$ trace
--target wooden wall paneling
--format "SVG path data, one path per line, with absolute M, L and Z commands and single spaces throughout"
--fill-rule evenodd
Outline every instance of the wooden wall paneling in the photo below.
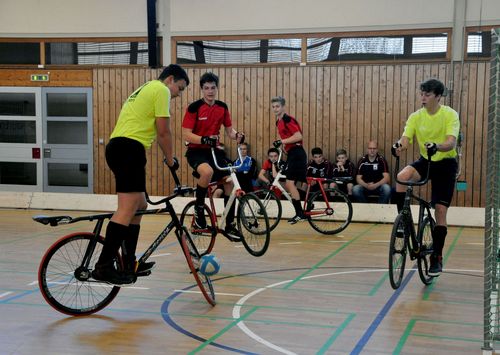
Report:
M 358 129 L 358 125 L 361 118 L 358 115 L 359 93 L 359 66 L 350 66 L 349 94 L 350 98 L 349 112 L 348 121 L 349 130 L 348 141 L 348 145 L 347 152 L 351 151 L 356 150 Z M 333 162 L 335 162 L 335 151 L 337 148 L 335 146 L 332 152 Z
M 331 161 L 336 161 L 332 157 L 331 151 L 336 148 L 331 145 L 329 140 L 330 134 L 330 125 L 331 121 L 330 112 L 330 83 L 331 67 L 326 65 L 323 69 L 321 74 L 322 78 L 322 98 L 323 102 L 321 107 L 319 128 L 322 132 L 322 143 L 328 148 L 329 152 L 329 157 Z
M 94 169 L 93 178 L 94 193 L 102 193 L 102 186 L 100 185 L 101 179 L 100 180 L 99 160 L 101 147 L 99 141 L 99 130 L 98 132 L 99 123 L 98 108 L 99 110 L 98 95 L 98 89 L 97 73 L 94 69 L 92 77 L 92 84 L 93 88 L 92 92 L 93 100 L 93 157 L 93 165 Z
M 274 118 L 271 107 L 270 75 L 270 69 L 266 67 L 263 71 L 263 86 L 262 90 L 263 94 L 262 102 L 263 104 L 262 117 L 260 121 L 262 129 L 262 147 L 261 153 L 256 155 L 255 158 L 257 161 L 260 170 L 263 163 L 267 158 L 267 151 L 272 145 L 273 138 L 275 137 Z
M 469 162 L 468 158 L 470 153 L 471 142 L 470 141 L 472 137 L 469 134 L 469 105 L 468 98 L 469 74 L 469 63 L 466 63 L 463 68 L 461 81 L 462 85 L 460 99 L 461 129 L 463 133 L 464 141 L 462 154 L 463 154 L 464 161 Z M 463 194 L 459 194 L 457 197 L 457 206 L 463 206 L 467 195 L 467 191 Z M 468 179 L 469 164 L 467 163 L 462 165 L 462 170 L 464 178 L 470 183 L 467 179 Z
M 369 140 L 377 140 L 379 120 L 380 100 L 381 93 L 380 84 L 381 79 L 380 66 L 376 65 L 373 69 L 372 86 L 373 86 L 372 107 L 372 117 L 369 138 Z M 367 143 L 365 142 L 365 148 Z
M 303 92 L 304 88 L 304 84 L 308 79 L 304 74 L 304 67 L 298 67 L 297 70 L 296 94 L 296 99 L 295 104 L 296 108 L 292 111 L 288 110 L 290 114 L 298 119 L 300 124 L 302 124 L 303 120 L 304 102 L 305 98 Z M 278 134 L 276 131 L 276 137 Z
M 485 69 L 485 81 L 484 86 L 483 105 L 484 109 L 483 110 L 482 125 L 483 129 L 482 144 L 482 149 L 480 155 L 482 163 L 481 168 L 481 198 L 479 207 L 485 206 L 486 202 L 486 170 L 489 163 L 487 155 L 487 151 L 488 145 L 487 146 L 488 126 L 489 103 L 490 85 L 490 71 L 491 67 L 490 63 L 484 63 Z
M 386 71 L 386 97 L 385 120 L 384 135 L 380 138 L 380 142 L 384 145 L 384 154 L 388 162 L 392 167 L 391 161 L 390 142 L 392 142 L 391 138 L 394 136 L 393 130 L 394 116 L 394 101 L 396 98 L 394 94 L 394 65 L 388 65 Z M 389 175 L 392 175 L 391 171 L 389 171 Z M 393 180 L 391 177 L 391 181 Z
M 98 137 L 105 137 L 105 112 L 106 107 L 104 102 L 104 98 L 103 91 L 105 90 L 104 85 L 104 73 L 105 69 L 97 69 L 98 89 L 98 114 L 97 116 L 99 121 L 98 128 Z M 100 191 L 104 191 L 101 193 L 107 193 L 110 187 L 106 185 L 106 165 L 104 159 L 105 145 L 101 145 L 99 148 L 99 163 L 98 167 L 99 175 L 99 181 Z
M 484 108 L 485 85 L 487 73 L 485 63 L 477 63 L 477 82 L 475 96 L 476 103 L 475 104 L 476 108 L 474 116 L 475 121 L 474 126 L 475 131 L 474 136 L 474 150 L 472 162 L 474 166 L 473 173 L 473 182 L 471 191 L 473 192 L 472 201 L 472 205 L 476 207 L 480 206 L 482 194 L 481 187 L 483 166 L 482 166 L 484 161 L 488 161 L 488 159 L 477 159 L 483 155 L 481 155 L 483 151 L 483 146 L 486 142 L 485 138 L 487 135 L 483 125 L 483 118 L 485 114 Z
M 309 98 L 305 100 L 308 102 L 307 118 L 305 118 L 301 124 L 303 131 L 303 133 L 307 143 L 305 145 L 306 152 L 309 159 L 312 157 L 310 153 L 312 148 L 317 146 L 325 149 L 319 140 L 319 142 L 316 141 L 317 123 L 316 115 L 317 99 L 318 99 L 317 92 L 317 82 L 316 77 L 317 71 L 317 67 L 314 66 L 309 68 L 308 78 L 309 88 L 305 93 Z M 308 130 L 304 130 L 305 127 Z
M 264 73 L 264 68 L 257 68 L 257 101 L 256 114 L 254 119 L 255 131 L 256 133 L 254 138 L 252 141 L 251 152 L 251 156 L 255 159 L 261 161 L 264 155 L 265 145 L 263 144 L 265 136 L 263 128 L 264 126 L 264 120 L 268 120 L 267 119 L 264 114 L 264 88 L 265 84 Z M 289 72 L 288 77 L 289 79 Z
M 345 146 L 343 142 L 344 132 L 344 90 L 345 70 L 345 66 L 344 65 L 337 67 L 337 74 L 336 97 L 336 114 L 335 135 L 335 139 L 334 144 L 336 147 Z
M 114 105 L 112 105 L 113 96 L 116 89 L 114 79 L 115 81 L 114 69 L 110 68 L 106 68 L 104 76 L 104 93 L 103 91 L 105 106 L 105 113 L 104 136 L 109 137 L 115 125 L 113 123 L 115 115 L 114 114 Z M 114 179 L 113 175 L 107 165 L 105 161 L 104 161 L 106 181 L 106 185 L 109 190 L 111 187 L 111 183 Z
M 297 102 L 299 101 L 298 94 L 299 96 L 298 85 L 298 73 L 301 69 L 297 67 L 291 67 L 290 70 L 290 80 L 289 97 L 285 98 L 287 99 L 287 107 L 291 115 L 293 115 L 297 113 Z M 271 111 L 271 113 L 274 118 L 274 115 Z
M 257 126 L 257 120 L 259 119 L 258 115 L 259 95 L 259 89 L 260 91 L 259 85 L 258 68 L 254 67 L 251 70 L 251 77 L 250 110 L 249 125 L 250 129 L 249 132 L 253 132 L 250 140 L 251 148 L 256 146 L 257 142 L 258 135 Z
M 354 84 L 357 88 L 356 93 L 356 105 L 355 109 L 356 121 L 355 123 L 356 127 L 356 136 L 354 142 L 349 149 L 346 149 L 349 157 L 351 161 L 355 164 L 357 163 L 357 157 L 361 155 L 363 150 L 363 137 L 365 117 L 365 110 L 366 88 L 367 84 L 366 79 L 366 66 L 357 66 L 357 78 Z M 338 145 L 335 149 L 344 148 Z
M 475 125 L 475 117 L 477 113 L 477 99 L 476 95 L 478 70 L 478 63 L 469 63 L 469 82 L 467 86 L 468 93 L 467 98 L 468 103 L 467 116 L 468 125 L 467 128 L 467 135 L 469 138 L 466 145 L 467 150 L 468 162 L 469 162 L 466 167 L 466 180 L 470 182 L 472 188 L 466 190 L 465 201 L 474 201 L 474 195 L 479 191 L 479 186 L 476 186 L 476 182 L 474 178 L 474 173 L 477 167 L 477 162 L 475 160 L 477 148 L 480 144 L 482 132 L 477 132 Z
M 354 160 L 357 163 L 360 158 L 361 157 L 366 154 L 367 143 L 371 137 L 371 122 L 373 119 L 372 107 L 373 87 L 373 69 L 374 67 L 370 65 L 366 67 L 365 78 L 366 85 L 365 88 L 364 111 L 364 115 L 363 120 L 364 120 L 362 136 L 360 144 L 359 143 L 358 153 Z
M 379 84 L 378 82 L 379 98 L 378 102 L 379 104 L 378 110 L 377 129 L 373 138 L 377 140 L 379 148 L 379 153 L 385 156 L 385 145 L 384 141 L 385 131 L 385 124 L 387 112 L 386 106 L 387 102 L 387 66 L 379 66 Z

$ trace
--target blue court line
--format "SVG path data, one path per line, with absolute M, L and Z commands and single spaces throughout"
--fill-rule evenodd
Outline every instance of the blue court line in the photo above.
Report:
M 24 297 L 39 291 L 38 287 L 37 289 L 36 287 L 35 289 L 22 292 L 22 293 L 8 297 L 2 300 L 0 300 L 0 304 L 5 304 L 17 299 Z
M 408 283 L 415 272 L 414 267 L 410 272 L 405 278 L 400 286 L 393 294 L 376 317 L 369 327 L 358 342 L 355 347 L 351 353 L 351 355 L 360 354 L 364 347 L 380 324 L 394 304 L 397 299 L 400 295 Z

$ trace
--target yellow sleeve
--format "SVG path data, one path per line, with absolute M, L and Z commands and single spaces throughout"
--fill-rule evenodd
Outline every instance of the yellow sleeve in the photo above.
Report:
M 167 86 L 162 85 L 155 95 L 154 110 L 154 116 L 157 117 L 170 117 L 170 91 Z

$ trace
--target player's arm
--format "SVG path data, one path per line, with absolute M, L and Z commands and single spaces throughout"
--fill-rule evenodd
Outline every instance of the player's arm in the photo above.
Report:
M 281 140 L 282 144 L 291 144 L 296 143 L 302 141 L 303 137 L 301 132 L 300 131 L 296 131 L 293 135 L 287 138 Z
M 202 138 L 203 137 L 198 135 L 194 133 L 193 133 L 191 128 L 183 127 L 182 128 L 182 134 L 183 140 L 189 143 L 198 144 L 202 144 L 201 140 Z
M 170 119 L 166 117 L 157 117 L 155 122 L 157 130 L 157 140 L 159 145 L 166 159 L 168 166 L 174 166 L 174 161 L 172 136 L 172 132 L 170 126 Z
M 446 139 L 445 142 L 437 144 L 437 150 L 442 152 L 446 152 L 455 149 L 456 147 L 457 140 L 455 136 L 449 135 L 445 137 L 447 138 Z

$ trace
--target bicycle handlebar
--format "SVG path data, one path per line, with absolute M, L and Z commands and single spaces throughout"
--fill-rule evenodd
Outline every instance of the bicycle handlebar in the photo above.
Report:
M 237 147 L 237 148 L 240 164 L 235 166 L 220 167 L 218 164 L 217 159 L 215 154 L 215 150 L 212 146 L 211 150 L 214 163 L 214 164 L 216 167 L 218 169 L 222 171 L 227 171 L 239 169 L 243 164 L 243 158 L 242 158 L 240 146 Z
M 418 186 L 425 185 L 428 181 L 429 180 L 430 164 L 431 162 L 430 155 L 428 155 L 428 165 L 426 177 L 422 180 L 416 182 L 414 181 L 402 181 L 398 180 L 397 176 L 399 172 L 400 158 L 399 156 L 395 156 L 396 160 L 395 172 L 394 176 L 396 182 L 402 185 L 409 186 Z
M 172 194 L 158 201 L 151 201 L 148 194 L 146 192 L 146 200 L 149 204 L 154 205 L 159 205 L 168 201 L 178 196 L 184 196 L 193 192 L 194 192 L 194 188 L 192 187 L 186 186 L 182 186 L 176 172 L 176 168 L 170 167 L 169 168 L 169 169 L 174 180 L 175 184 L 175 186 Z

